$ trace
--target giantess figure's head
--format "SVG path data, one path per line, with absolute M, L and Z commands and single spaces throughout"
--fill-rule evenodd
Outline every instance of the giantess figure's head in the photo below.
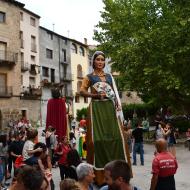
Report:
M 102 70 L 105 66 L 105 54 L 101 51 L 97 51 L 93 54 L 91 62 L 93 69 L 95 69 Z

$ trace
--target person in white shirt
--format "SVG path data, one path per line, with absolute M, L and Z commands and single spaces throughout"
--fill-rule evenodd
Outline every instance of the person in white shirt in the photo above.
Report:
M 35 152 L 42 152 L 42 148 L 38 148 L 34 150 L 34 143 L 38 135 L 38 133 L 37 129 L 31 128 L 32 129 L 28 129 L 27 134 L 27 139 L 24 145 L 22 153 L 23 159 L 23 160 L 25 163 L 25 164 L 29 165 L 33 165 L 33 157 L 32 157 Z

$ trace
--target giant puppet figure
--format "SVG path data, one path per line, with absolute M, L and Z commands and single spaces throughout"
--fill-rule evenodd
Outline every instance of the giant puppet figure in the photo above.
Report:
M 65 99 L 61 98 L 59 89 L 57 88 L 56 88 L 52 90 L 52 96 L 53 98 L 48 100 L 47 109 L 46 126 L 46 130 L 49 126 L 53 126 L 56 130 L 56 135 L 58 135 L 58 139 L 63 138 L 61 137 L 66 136 L 67 127 L 66 112 L 66 106 Z
M 80 92 L 81 92 L 81 95 L 92 98 L 92 100 L 89 107 L 90 119 L 89 123 L 87 123 L 87 135 L 86 139 L 87 147 L 87 162 L 93 165 L 95 169 L 96 179 L 97 184 L 100 185 L 103 183 L 103 169 L 105 165 L 110 161 L 119 159 L 126 160 L 130 165 L 130 157 L 127 145 L 125 145 L 123 134 L 123 128 L 121 120 L 121 116 L 120 119 L 117 114 L 119 107 L 118 103 L 120 102 L 116 93 L 117 90 L 114 84 L 115 84 L 113 78 L 110 74 L 104 72 L 105 62 L 105 57 L 104 53 L 100 51 L 96 51 L 92 57 L 91 63 L 93 67 L 93 71 L 84 78 L 82 84 Z M 88 90 L 90 87 L 90 93 Z

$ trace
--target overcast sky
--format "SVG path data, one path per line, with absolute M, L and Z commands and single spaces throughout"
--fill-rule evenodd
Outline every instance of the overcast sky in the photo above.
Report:
M 76 41 L 84 42 L 84 38 L 88 38 L 88 44 L 92 45 L 98 43 L 92 40 L 94 26 L 101 20 L 100 13 L 103 9 L 103 5 L 102 0 L 16 0 L 25 4 L 25 8 L 41 16 L 40 25 L 48 29 L 53 30 L 53 23 L 54 25 L 54 31 L 59 34 L 71 38 L 78 40 Z

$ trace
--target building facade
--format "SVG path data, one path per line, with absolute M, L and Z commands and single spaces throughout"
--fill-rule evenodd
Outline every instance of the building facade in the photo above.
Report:
M 20 98 L 21 76 L 21 69 L 20 71 L 21 66 L 19 53 L 20 51 L 19 35 L 20 29 L 20 13 L 19 9 L 23 7 L 24 5 L 20 3 L 16 2 L 12 2 L 0 0 L 0 129 L 7 126 L 8 121 L 11 119 L 15 119 L 22 115 L 22 111 L 20 108 Z
M 43 27 L 40 27 L 39 31 L 40 35 L 40 56 L 41 74 L 42 96 L 41 103 L 42 123 L 45 124 L 46 118 L 47 108 L 47 104 L 49 99 L 52 98 L 51 90 L 54 88 L 59 88 L 62 94 L 62 97 L 65 97 L 66 101 L 70 103 L 70 105 L 72 104 L 73 96 L 71 82 L 73 79 L 71 72 L 70 44 L 70 40 L 69 39 L 58 34 Z
M 74 40 L 71 40 L 71 70 L 73 74 L 74 79 L 72 82 L 72 87 L 74 95 L 73 104 L 73 115 L 75 118 L 77 114 L 77 110 L 88 107 L 89 103 L 89 98 L 85 97 L 81 97 L 79 93 L 80 91 L 80 86 L 81 88 L 83 78 L 88 74 L 89 70 L 89 51 L 86 39 L 85 40 L 84 44 Z
M 40 100 L 42 92 L 41 90 L 40 81 L 40 76 L 39 53 L 39 24 L 40 16 L 39 16 L 32 12 L 24 8 L 20 9 L 20 29 L 19 33 L 20 49 L 21 74 L 21 109 L 23 110 L 24 116 L 30 120 L 31 121 L 36 121 L 40 120 Z

